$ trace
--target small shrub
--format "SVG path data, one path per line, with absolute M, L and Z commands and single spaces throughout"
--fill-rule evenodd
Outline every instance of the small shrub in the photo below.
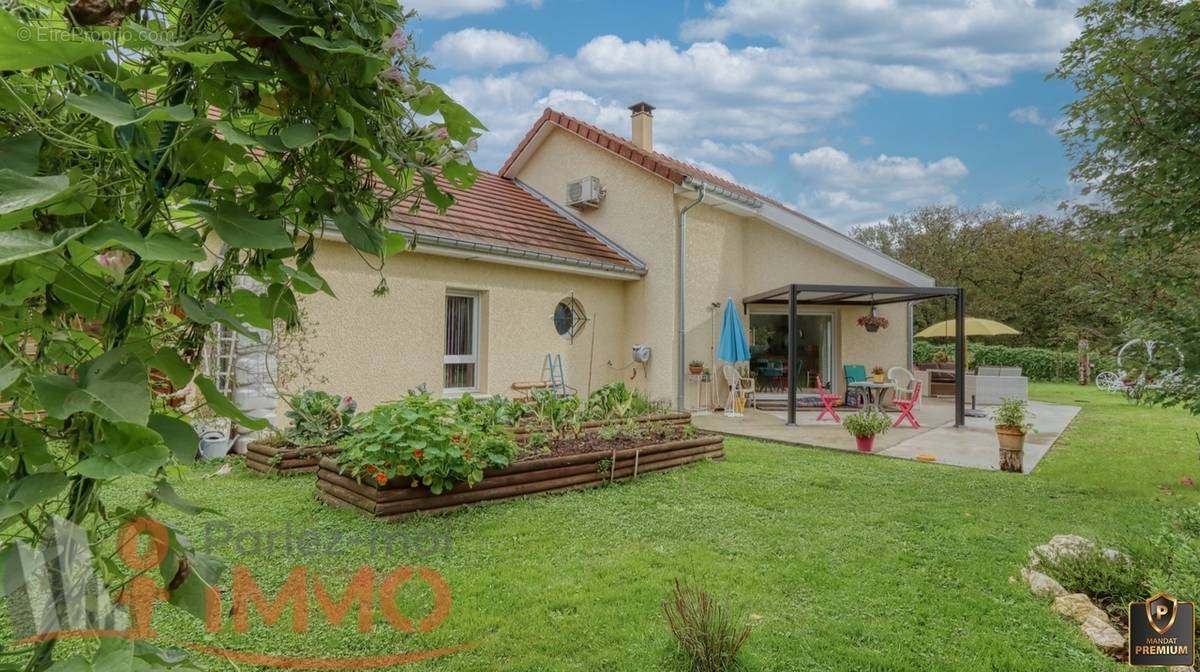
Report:
M 1149 595 L 1149 578 L 1145 566 L 1137 560 L 1107 558 L 1098 546 L 1073 554 L 1064 553 L 1053 559 L 1043 555 L 1039 555 L 1041 570 L 1054 578 L 1070 593 L 1085 593 L 1099 606 L 1111 615 L 1123 622 L 1127 619 L 1127 611 L 1129 603 L 1146 599 Z
M 349 396 L 344 397 L 317 390 L 308 390 L 289 399 L 290 409 L 285 414 L 291 421 L 291 425 L 286 432 L 286 439 L 299 446 L 320 446 L 332 444 L 349 433 L 351 422 L 357 406 L 356 402 Z
M 532 410 L 529 404 L 523 401 L 510 399 L 500 395 L 495 395 L 483 401 L 478 400 L 469 394 L 465 392 L 457 403 L 457 412 L 460 417 L 467 418 L 474 424 L 482 428 L 489 428 L 499 426 L 509 427 L 514 426 L 523 418 L 531 414 Z
M 629 387 L 622 381 L 600 387 L 590 395 L 587 401 L 585 412 L 589 420 L 596 420 L 621 419 L 639 417 L 656 412 L 658 407 L 639 391 Z
M 847 415 L 844 419 L 842 424 L 846 431 L 857 438 L 869 438 L 887 432 L 891 426 L 890 418 L 884 413 L 871 406 L 866 407 L 855 413 Z
M 726 604 L 707 593 L 687 585 L 676 579 L 673 596 L 662 604 L 668 626 L 687 662 L 689 672 L 724 672 L 735 668 L 735 657 L 752 632 L 745 614 L 736 613 Z
M 1032 415 L 1028 413 L 1026 400 L 1011 398 L 1004 398 L 993 413 L 993 417 L 996 427 L 1020 428 L 1022 432 L 1027 433 L 1033 430 L 1033 425 L 1027 421 Z
M 530 417 L 535 424 L 547 428 L 552 435 L 557 437 L 566 434 L 573 436 L 577 436 L 580 430 L 581 419 L 580 414 L 580 401 L 578 397 L 572 396 L 560 396 L 552 388 L 534 391 L 530 405 Z
M 382 484 L 395 477 L 411 477 L 413 482 L 425 485 L 435 494 L 451 489 L 455 483 L 466 481 L 470 486 L 481 480 L 485 469 L 509 466 L 519 450 L 510 433 L 496 426 L 476 424 L 480 417 L 470 414 L 458 415 L 456 405 L 432 398 L 426 390 L 409 392 L 405 398 L 380 405 L 354 419 L 354 431 L 337 444 L 344 450 L 338 459 L 344 469 L 357 478 L 367 476 Z
M 534 432 L 529 435 L 525 445 L 529 452 L 535 453 L 542 452 L 549 452 L 550 439 L 544 432 Z
M 974 357 L 974 363 L 979 366 L 1021 367 L 1022 374 L 1032 381 L 1047 382 L 1075 382 L 1077 377 L 1077 353 L 1073 348 L 1057 349 L 1034 347 L 1018 347 L 977 343 L 968 343 L 968 354 Z M 921 340 L 913 340 L 913 361 L 919 363 L 952 361 L 953 344 L 938 344 Z M 1117 371 L 1115 355 L 1092 351 L 1090 358 L 1093 377 L 1101 371 Z
M 612 440 L 620 437 L 622 432 L 622 427 L 618 424 L 610 424 L 602 427 L 596 432 L 596 436 L 604 440 Z
M 1150 549 L 1146 556 L 1150 561 L 1148 595 L 1160 592 L 1165 592 L 1184 600 L 1195 600 L 1200 597 L 1200 506 L 1194 506 L 1173 514 L 1150 541 Z M 1197 622 L 1197 634 L 1200 635 L 1200 618 Z

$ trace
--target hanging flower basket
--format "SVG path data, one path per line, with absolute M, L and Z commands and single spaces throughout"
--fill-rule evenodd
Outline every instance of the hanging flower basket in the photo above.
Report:
M 889 323 L 888 319 L 877 315 L 872 314 L 859 317 L 856 324 L 865 328 L 867 332 L 874 333 L 881 328 L 887 329 Z

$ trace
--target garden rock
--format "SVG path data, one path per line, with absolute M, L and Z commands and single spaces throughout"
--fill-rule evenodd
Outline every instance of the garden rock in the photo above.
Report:
M 1090 616 L 1107 623 L 1107 617 L 1104 611 L 1095 606 L 1086 594 L 1076 593 L 1056 597 L 1054 601 L 1054 610 L 1058 613 L 1075 621 L 1081 623 L 1085 622 Z
M 1126 650 L 1126 639 L 1106 618 L 1099 618 L 1094 615 L 1090 615 L 1081 623 L 1080 628 L 1084 635 L 1099 649 L 1111 655 L 1120 653 Z
M 1051 597 L 1066 596 L 1067 592 L 1056 580 L 1049 576 L 1033 569 L 1023 568 L 1021 571 L 1022 576 L 1026 581 L 1030 587 L 1031 592 L 1037 595 Z
M 1062 558 L 1076 558 L 1094 551 L 1096 547 L 1093 542 L 1081 536 L 1068 534 L 1070 535 L 1055 535 L 1048 543 L 1037 546 L 1030 553 L 1030 568 L 1037 568 L 1043 560 L 1052 561 Z
M 1127 555 L 1116 549 L 1110 548 L 1102 549 L 1102 555 L 1112 563 L 1131 564 L 1131 559 Z

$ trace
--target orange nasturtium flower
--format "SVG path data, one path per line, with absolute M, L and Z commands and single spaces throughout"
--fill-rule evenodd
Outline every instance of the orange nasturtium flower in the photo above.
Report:
M 375 475 L 376 480 L 379 485 L 383 485 L 388 481 L 388 477 L 384 473 L 380 472 Z
M 422 459 L 423 455 L 424 454 L 422 449 L 416 449 L 413 451 L 413 455 L 414 459 L 418 460 Z

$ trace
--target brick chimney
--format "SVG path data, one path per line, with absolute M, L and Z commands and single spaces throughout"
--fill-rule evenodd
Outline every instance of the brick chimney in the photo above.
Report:
M 629 107 L 632 112 L 632 134 L 631 139 L 633 144 L 646 151 L 653 151 L 653 117 L 652 113 L 655 108 L 646 102 L 639 102 Z

